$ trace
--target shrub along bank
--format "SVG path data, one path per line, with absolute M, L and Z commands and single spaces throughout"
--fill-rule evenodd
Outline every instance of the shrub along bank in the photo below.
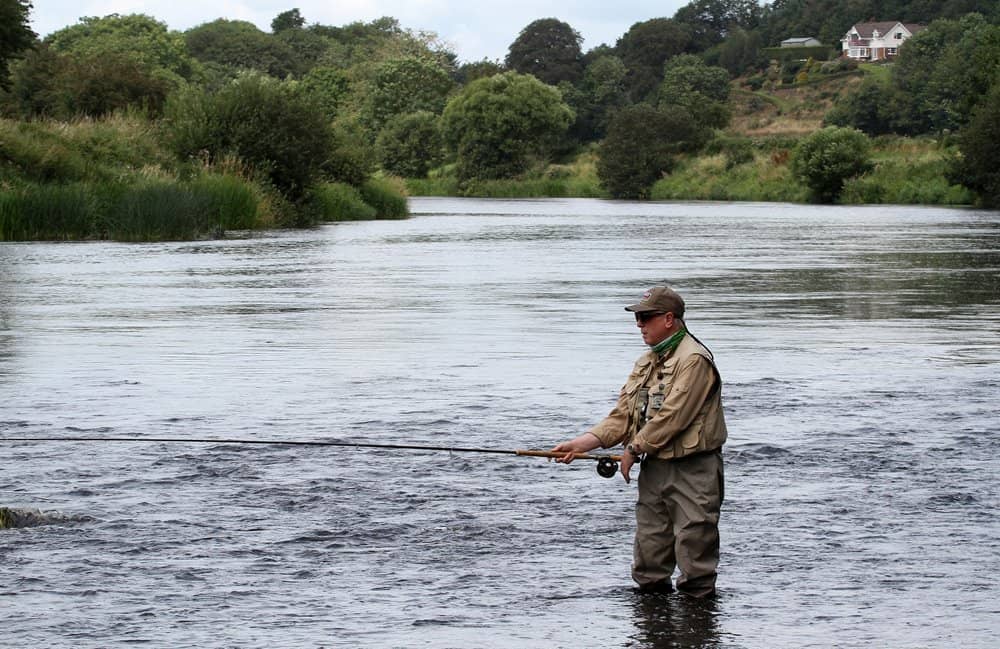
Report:
M 321 198 L 330 191 L 321 178 L 311 185 L 294 184 L 261 165 L 252 166 L 220 147 L 213 158 L 177 157 L 170 145 L 176 143 L 159 125 L 142 116 L 125 114 L 97 120 L 82 119 L 69 122 L 0 120 L 0 240 L 66 240 L 109 239 L 127 241 L 182 240 L 221 236 L 227 231 L 292 227 L 350 218 L 403 218 L 407 213 L 402 184 L 382 179 L 369 179 L 357 188 L 345 185 L 356 197 L 355 207 Z

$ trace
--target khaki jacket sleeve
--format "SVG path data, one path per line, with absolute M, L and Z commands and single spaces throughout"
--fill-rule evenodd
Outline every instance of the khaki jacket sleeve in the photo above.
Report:
M 715 371 L 710 361 L 699 355 L 692 355 L 679 367 L 674 381 L 659 411 L 642 428 L 632 441 L 645 451 L 657 451 L 669 444 L 678 433 L 686 429 L 694 420 L 714 386 L 716 379 Z
M 628 419 L 629 398 L 625 386 L 620 391 L 618 400 L 611 412 L 588 432 L 594 435 L 600 440 L 602 448 L 610 448 L 622 442 L 625 438 Z

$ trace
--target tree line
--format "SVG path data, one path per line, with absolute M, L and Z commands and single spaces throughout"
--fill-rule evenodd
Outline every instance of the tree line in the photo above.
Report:
M 566 22 L 550 17 L 530 22 L 511 42 L 505 60 L 461 62 L 435 34 L 404 29 L 393 17 L 334 26 L 311 23 L 295 8 L 276 15 L 268 33 L 247 22 L 220 18 L 179 33 L 147 15 L 89 17 L 39 40 L 27 28 L 28 0 L 0 0 L 0 111 L 17 119 L 100 117 L 124 110 L 141 111 L 157 124 L 165 144 L 181 159 L 212 163 L 235 158 L 259 171 L 291 201 L 306 200 L 319 182 L 332 181 L 358 186 L 377 171 L 410 178 L 450 172 L 462 183 L 521 176 L 590 145 L 597 147 L 599 180 L 612 197 L 642 198 L 681 155 L 702 150 L 728 125 L 732 78 L 766 74 L 772 64 L 764 49 L 790 36 L 816 35 L 833 49 L 852 23 L 873 17 L 929 24 L 903 47 L 889 75 L 869 78 L 826 117 L 831 129 L 820 142 L 841 152 L 858 151 L 856 130 L 866 134 L 949 135 L 959 143 L 952 176 L 977 191 L 987 205 L 1000 201 L 996 140 L 989 137 L 1000 113 L 1000 9 L 995 1 L 861 0 L 778 0 L 763 6 L 752 0 L 693 0 L 672 15 L 634 23 L 616 42 L 583 52 L 581 35 Z M 835 200 L 829 178 L 865 170 L 864 159 L 815 170 L 828 157 L 802 151 L 797 168 L 804 183 L 823 175 L 826 186 L 813 192 L 818 200 Z

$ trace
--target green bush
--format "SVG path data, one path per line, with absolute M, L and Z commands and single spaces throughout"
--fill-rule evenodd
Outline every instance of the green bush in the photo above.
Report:
M 333 133 L 322 113 L 301 93 L 295 92 L 292 86 L 256 74 L 247 74 L 213 95 L 199 89 L 193 89 L 171 96 L 165 108 L 165 137 L 168 145 L 182 160 L 206 158 L 209 163 L 228 157 L 237 157 L 265 176 L 280 191 L 294 201 L 301 198 L 320 177 L 322 168 L 333 149 Z
M 406 178 L 425 177 L 430 169 L 439 165 L 442 159 L 442 145 L 437 116 L 427 111 L 420 111 L 391 118 L 376 140 L 376 150 L 382 169 L 388 173 Z
M 374 208 L 378 219 L 399 219 L 408 217 L 409 213 L 406 197 L 400 186 L 388 179 L 382 178 L 371 178 L 361 186 L 360 193 L 365 203 Z
M 833 202 L 838 197 L 845 182 L 849 178 L 862 175 L 872 167 L 870 159 L 870 142 L 864 134 L 854 129 L 838 127 L 827 127 L 804 138 L 797 146 L 792 157 L 792 169 L 795 176 L 809 188 L 815 200 L 822 202 Z
M 333 148 L 322 166 L 322 171 L 326 178 L 331 181 L 344 183 L 355 186 L 360 186 L 371 174 L 375 170 L 376 162 L 374 148 L 367 143 L 359 125 L 355 122 L 345 121 L 333 125 Z
M 550 157 L 575 117 L 558 90 L 539 81 L 531 75 L 508 72 L 474 81 L 449 101 L 442 116 L 442 131 L 446 146 L 457 162 L 457 177 L 463 181 L 514 177 L 529 169 L 536 160 Z
M 65 185 L 28 185 L 9 191 L 0 191 L 0 240 L 79 240 L 92 235 L 94 229 L 95 211 L 94 201 L 83 184 L 76 183 Z
M 327 183 L 316 188 L 312 194 L 312 206 L 318 213 L 322 221 L 331 221 L 371 220 L 377 218 L 376 209 L 365 202 L 358 189 L 345 183 Z
M 611 122 L 607 136 L 600 147 L 597 171 L 602 186 L 615 198 L 632 199 L 648 198 L 651 186 L 674 166 L 676 153 L 699 150 L 708 140 L 710 132 L 687 111 L 677 107 L 668 112 L 658 110 L 646 104 L 639 104 L 620 111 Z

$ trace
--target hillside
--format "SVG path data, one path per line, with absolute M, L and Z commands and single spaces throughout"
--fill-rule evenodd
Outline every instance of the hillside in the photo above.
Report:
M 823 117 L 837 98 L 853 90 L 860 84 L 863 73 L 855 72 L 844 76 L 831 76 L 800 85 L 784 86 L 769 90 L 754 91 L 747 88 L 741 79 L 735 80 L 729 103 L 733 119 L 727 129 L 728 134 L 750 137 L 789 136 L 801 136 L 822 128 Z

